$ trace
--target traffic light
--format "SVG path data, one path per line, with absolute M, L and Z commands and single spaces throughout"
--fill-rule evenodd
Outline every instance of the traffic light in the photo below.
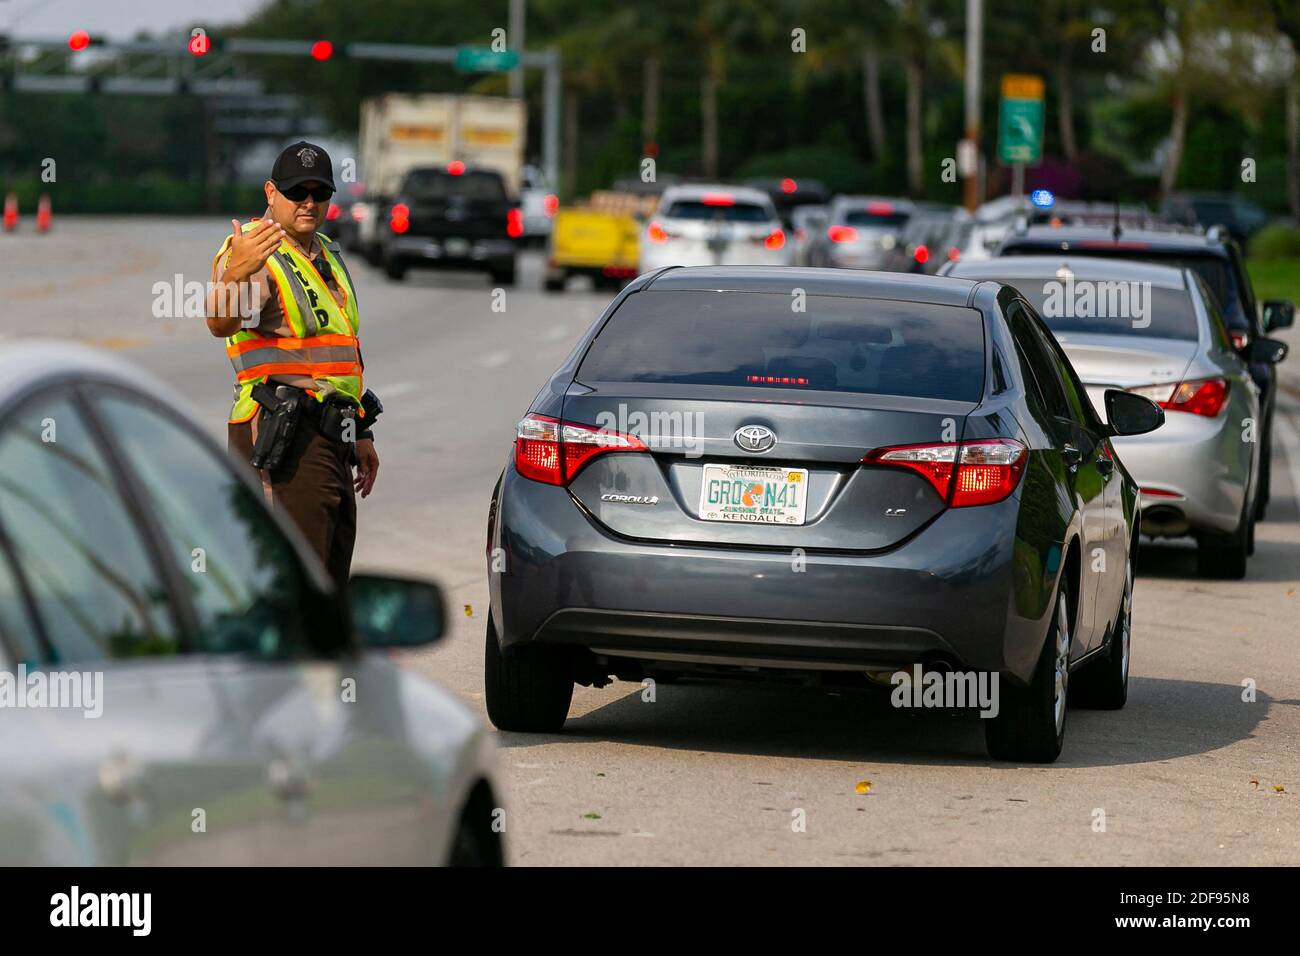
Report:
M 327 40 L 318 40 L 311 45 L 310 52 L 311 57 L 316 60 L 322 62 L 329 60 L 332 56 L 334 51 L 332 42 Z
M 69 49 L 76 51 L 80 51 L 85 49 L 91 44 L 91 39 L 87 31 L 81 30 L 76 30 L 69 36 L 68 45 Z
M 210 39 L 202 28 L 195 28 L 192 32 L 188 45 L 188 49 L 189 53 L 195 56 L 203 56 L 210 52 L 212 45 Z

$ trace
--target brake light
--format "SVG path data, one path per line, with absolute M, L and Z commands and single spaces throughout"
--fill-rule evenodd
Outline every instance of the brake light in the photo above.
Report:
M 367 217 L 369 210 L 363 203 L 355 203 L 350 210 L 350 215 L 353 220 L 357 222 L 361 222 Z
M 397 234 L 402 234 L 409 230 L 409 207 L 401 202 L 393 206 L 390 212 L 390 222 L 389 224 L 391 231 Z
M 704 193 L 701 197 L 701 204 L 709 206 L 733 206 L 735 202 L 734 197 L 729 193 L 722 193 L 715 192 L 711 193 Z
M 833 225 L 828 228 L 827 233 L 828 238 L 833 242 L 840 243 L 853 242 L 858 239 L 858 233 L 856 229 L 850 226 L 842 225 Z
M 543 199 L 543 206 L 544 212 L 547 217 L 554 217 L 558 209 L 559 202 L 557 194 L 546 194 Z
M 1226 405 L 1228 394 L 1228 381 L 1220 377 L 1202 380 L 1181 382 L 1174 386 L 1160 385 L 1133 388 L 1128 390 L 1152 400 L 1165 410 L 1187 412 L 1212 418 L 1217 417 Z
M 1113 241 L 1107 240 L 1081 240 L 1076 244 L 1081 248 L 1125 249 L 1134 250 L 1144 250 L 1149 248 L 1149 244 L 1145 242 L 1132 240 L 1124 241 L 1117 240 Z
M 524 231 L 522 210 L 518 208 L 512 208 L 507 212 L 506 230 L 509 237 L 514 238 L 518 238 L 522 236 Z
M 448 174 L 455 176 L 462 175 L 465 171 L 465 163 L 462 161 L 456 160 L 448 163 L 446 169 Z
M 1248 336 L 1246 332 L 1242 330 L 1234 330 L 1230 332 L 1233 349 L 1239 351 L 1245 348 L 1248 343 Z
M 518 423 L 515 447 L 515 467 L 521 476 L 544 483 L 563 486 L 568 484 L 588 461 L 604 452 L 635 452 L 648 451 L 647 446 L 634 435 L 572 422 L 563 422 L 547 416 L 529 415 Z
M 745 380 L 748 384 L 787 385 L 808 386 L 810 382 L 809 378 L 797 376 L 774 376 L 750 374 L 745 376 Z
M 954 246 L 949 248 L 947 252 L 948 261 L 955 262 L 960 261 L 961 255 L 960 249 Z
M 915 248 L 913 255 L 915 263 L 923 265 L 929 260 L 929 249 L 923 244 L 918 244 Z
M 1189 412 L 1207 417 L 1216 417 L 1223 409 L 1226 404 L 1228 393 L 1228 383 L 1225 379 L 1216 378 L 1199 381 L 1180 383 L 1167 403 L 1161 403 L 1163 407 L 1169 410 Z
M 887 216 L 894 214 L 894 208 L 892 204 L 887 202 L 868 202 L 865 207 L 868 214 L 875 216 Z
M 328 207 L 326 217 L 326 219 L 332 221 L 338 219 L 342 210 L 337 203 L 331 202 Z
M 668 235 L 660 224 L 652 221 L 647 228 L 647 238 L 651 241 L 657 243 L 662 243 L 667 241 Z
M 925 477 L 940 496 L 952 507 L 978 506 L 1005 500 L 1016 488 L 1024 472 L 1028 456 L 1025 446 L 1016 440 L 999 438 L 978 441 L 896 446 L 876 449 L 862 459 L 863 463 L 907 468 Z
M 763 241 L 763 245 L 770 250 L 780 250 L 785 245 L 785 236 L 783 230 L 776 228 Z

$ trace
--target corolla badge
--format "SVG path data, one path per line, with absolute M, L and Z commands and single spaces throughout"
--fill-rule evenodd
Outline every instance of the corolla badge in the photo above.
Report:
M 771 429 L 760 425 L 747 425 L 741 427 L 735 432 L 734 441 L 741 449 L 751 452 L 764 452 L 771 449 L 776 443 L 776 435 Z

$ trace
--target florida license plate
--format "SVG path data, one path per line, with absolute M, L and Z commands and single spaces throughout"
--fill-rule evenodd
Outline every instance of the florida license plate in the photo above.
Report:
M 805 522 L 808 470 L 768 466 L 704 464 L 699 516 L 703 520 L 800 525 Z

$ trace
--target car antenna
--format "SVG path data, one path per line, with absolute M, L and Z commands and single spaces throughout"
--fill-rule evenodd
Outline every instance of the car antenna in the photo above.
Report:
M 1114 212 L 1114 221 L 1112 235 L 1114 241 L 1118 241 L 1121 237 L 1122 231 L 1120 223 L 1120 202 L 1116 197 Z

